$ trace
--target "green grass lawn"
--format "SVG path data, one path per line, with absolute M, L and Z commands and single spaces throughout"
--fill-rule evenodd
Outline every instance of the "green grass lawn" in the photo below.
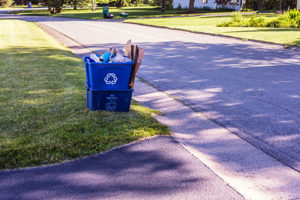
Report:
M 20 5 L 16 6 L 17 5 L 10 7 L 1 7 L 0 5 L 0 10 L 8 10 L 21 9 L 26 8 L 29 6 L 27 5 Z M 32 8 L 38 8 L 42 6 L 36 5 L 32 5 Z
M 293 45 L 300 46 L 300 29 L 274 28 L 245 27 L 217 27 L 217 23 L 218 24 L 225 21 L 230 21 L 232 17 L 189 17 L 185 18 L 169 18 L 147 19 L 129 19 L 124 22 L 141 24 L 150 25 L 175 29 L 185 30 L 195 32 L 206 33 L 229 36 L 245 39 L 249 39 L 263 41 L 280 44 L 289 45 Z M 275 14 L 266 14 L 262 15 L 270 18 L 275 18 Z M 250 16 L 244 18 L 249 18 Z
M 0 7 L 0 11 L 3 10 L 12 10 L 16 9 L 27 8 L 27 5 L 26 7 L 24 6 L 20 6 L 16 7 Z
M 196 10 L 195 9 L 196 13 L 190 14 L 184 14 L 185 10 L 181 10 L 173 9 L 164 11 L 166 12 L 161 12 L 159 7 L 147 6 L 144 6 L 140 7 L 128 7 L 120 8 L 110 7 L 110 13 L 114 14 L 115 18 L 122 18 L 119 16 L 120 12 L 125 12 L 129 14 L 128 18 L 139 18 L 150 17 L 173 16 L 189 16 L 203 14 L 229 13 L 233 13 L 231 12 L 227 12 L 211 11 L 209 12 L 201 10 Z M 75 10 L 71 8 L 64 8 L 61 14 L 53 15 L 50 14 L 48 10 L 32 10 L 12 12 L 13 13 L 21 15 L 26 15 L 49 16 L 66 17 L 70 18 L 91 19 L 103 19 L 102 9 L 101 7 L 96 9 L 96 11 L 92 11 L 91 8 L 86 8 Z
M 115 113 L 99 111 L 90 111 L 85 104 L 85 71 L 82 60 L 77 57 L 34 24 L 28 22 L 13 20 L 0 20 L 0 26 L 6 29 L 0 29 L 0 112 L 0 169 L 12 168 L 38 165 L 58 162 L 105 151 L 114 147 L 146 137 L 161 134 L 170 134 L 168 128 L 158 123 L 151 115 L 156 112 L 144 107 L 133 101 L 130 113 Z

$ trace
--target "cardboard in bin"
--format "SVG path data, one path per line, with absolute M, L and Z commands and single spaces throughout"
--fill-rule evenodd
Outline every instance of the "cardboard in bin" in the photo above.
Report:
M 129 88 L 133 88 L 134 86 L 135 78 L 141 64 L 144 56 L 144 49 L 141 48 L 136 45 L 132 45 L 131 42 L 131 40 L 128 40 L 125 47 L 125 56 L 130 58 L 130 59 L 134 61 L 134 64 L 132 65 L 132 69 L 130 77 Z
M 98 63 L 91 60 L 90 57 L 85 57 L 84 59 L 86 71 L 87 85 L 87 86 L 93 90 L 109 90 L 128 89 L 129 87 L 128 85 L 130 80 L 131 72 L 134 62 L 132 61 L 124 63 Z

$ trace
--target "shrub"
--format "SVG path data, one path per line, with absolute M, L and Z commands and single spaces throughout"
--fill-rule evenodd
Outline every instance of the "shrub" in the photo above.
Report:
M 296 10 L 291 10 L 287 12 L 286 12 L 282 15 L 276 19 L 271 21 L 266 24 L 267 27 L 286 28 L 300 28 L 300 13 L 299 11 L 295 9 Z
M 61 13 L 63 6 L 65 2 L 65 0 L 42 0 L 42 1 L 45 5 L 46 6 L 47 6 L 51 14 L 54 14 Z
M 0 3 L 1 7 L 9 7 L 13 5 L 14 1 L 12 0 L 0 0 Z
M 134 6 L 138 6 L 143 5 L 143 0 L 97 0 L 96 3 L 97 1 L 97 6 L 100 7 L 106 6 L 115 7 L 119 7 Z
M 173 8 L 173 0 L 166 0 L 165 2 L 165 6 L 168 10 L 169 9 Z M 152 4 L 150 5 L 155 6 L 161 6 L 162 0 L 154 0 Z
M 211 11 L 212 9 L 211 8 L 207 6 L 203 6 L 200 10 L 205 11 Z
M 79 7 L 83 7 L 87 5 L 88 5 L 88 0 L 66 0 L 66 3 L 74 8 L 75 10 Z
M 300 28 L 300 11 L 295 9 L 294 10 L 290 10 L 273 20 L 269 21 L 265 20 L 267 19 L 263 17 L 252 16 L 249 21 L 245 21 L 240 13 L 235 13 L 232 17 L 231 21 L 222 23 L 217 25 L 217 26 L 222 27 L 239 27 L 243 26 L 254 27 L 263 27 L 284 28 Z
M 176 9 L 177 9 L 181 10 L 182 8 L 181 4 L 179 3 Z
M 266 21 L 264 17 L 260 17 L 252 16 L 248 22 L 247 23 L 248 27 L 262 27 L 266 26 L 265 20 Z
M 297 9 L 291 9 L 293 10 L 289 10 L 288 12 L 285 12 L 286 16 L 287 14 L 290 19 L 300 20 L 300 11 Z
M 240 12 L 235 12 L 232 16 L 232 20 L 235 22 L 241 22 L 243 20 L 242 16 Z
M 289 18 L 291 22 L 291 27 L 298 28 L 296 27 L 300 28 L 300 11 L 296 9 L 292 9 L 294 10 L 290 10 L 286 13 L 284 14 L 288 15 Z
M 216 25 L 219 27 L 235 27 L 246 26 L 247 24 L 240 13 L 241 12 L 235 12 L 231 17 L 231 21 L 227 22 L 223 22 L 223 23 Z
M 214 10 L 214 11 L 218 11 L 231 12 L 236 11 L 234 9 L 221 6 L 219 6 L 215 9 Z

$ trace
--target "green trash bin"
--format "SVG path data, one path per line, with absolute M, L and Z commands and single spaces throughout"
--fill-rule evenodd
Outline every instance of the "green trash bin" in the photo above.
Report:
M 124 18 L 128 17 L 128 13 L 122 12 L 120 13 L 120 17 Z
M 105 19 L 109 19 L 114 17 L 114 15 L 110 13 L 109 12 L 109 7 L 107 6 L 103 6 L 103 16 Z

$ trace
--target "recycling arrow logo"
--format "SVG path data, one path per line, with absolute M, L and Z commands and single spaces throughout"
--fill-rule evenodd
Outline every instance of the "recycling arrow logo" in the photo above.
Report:
M 118 79 L 115 73 L 108 73 L 104 79 L 105 83 L 109 85 L 113 85 L 116 84 L 116 83 Z
M 110 111 L 113 111 L 117 109 L 117 102 L 114 100 L 109 100 L 106 104 L 106 109 Z

